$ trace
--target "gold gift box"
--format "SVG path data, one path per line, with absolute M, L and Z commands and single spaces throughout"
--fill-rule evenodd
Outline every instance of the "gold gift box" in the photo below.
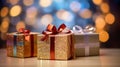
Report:
M 21 34 L 19 34 L 16 32 L 12 33 L 8 33 L 7 36 L 7 56 L 16 57 L 24 58 L 25 57 L 30 57 L 37 56 L 37 34 L 39 33 L 31 32 L 31 33 L 27 35 Z
M 74 58 L 75 56 L 74 52 L 74 48 L 73 35 L 71 34 L 61 34 L 53 35 L 49 35 L 48 38 L 43 41 L 41 41 L 41 38 L 45 37 L 45 35 L 42 34 L 38 35 L 38 36 L 37 40 L 38 38 L 37 42 L 38 44 L 37 49 L 38 47 L 37 52 L 37 58 L 40 59 L 50 59 L 55 60 L 53 59 L 62 60 L 67 60 L 71 58 Z M 52 53 L 49 51 L 52 49 L 51 46 L 51 42 L 53 42 L 53 40 L 51 40 L 52 36 L 54 38 L 54 48 L 53 46 L 54 52 L 54 58 L 51 58 Z
M 100 45 L 99 38 L 99 34 L 95 33 L 84 33 L 82 34 L 74 34 L 75 42 L 75 52 L 76 56 L 95 56 L 99 55 Z

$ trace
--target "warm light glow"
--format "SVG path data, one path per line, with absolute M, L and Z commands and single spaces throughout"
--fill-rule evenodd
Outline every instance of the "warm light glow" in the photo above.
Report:
M 33 7 L 31 7 L 26 10 L 26 14 L 25 23 L 29 25 L 33 25 L 32 26 L 34 25 L 36 21 L 36 17 L 38 13 L 38 12 L 37 8 L 32 6 Z
M 47 7 L 51 5 L 53 1 L 54 0 L 40 0 L 39 3 L 39 5 L 43 7 Z
M 40 21 L 43 25 L 47 25 L 52 23 L 53 22 L 53 18 L 51 14 L 47 14 L 42 16 Z
M 104 28 L 106 24 L 104 19 L 101 17 L 97 17 L 95 21 L 96 28 L 99 29 L 103 29 Z
M 101 11 L 104 13 L 108 13 L 110 9 L 108 4 L 106 3 L 102 3 L 100 6 Z
M 95 19 L 99 17 L 103 18 L 105 16 L 103 14 L 99 13 L 94 13 L 92 17 L 92 20 L 94 21 L 97 20 Z
M 23 2 L 25 6 L 29 6 L 33 4 L 34 2 L 34 0 L 23 0 Z
M 105 16 L 105 21 L 109 24 L 113 24 L 115 20 L 115 18 L 113 14 L 109 13 Z
M 95 5 L 100 5 L 102 2 L 102 0 L 92 0 Z
M 8 18 L 4 18 L 1 24 L 1 28 L 0 28 L 2 33 L 6 33 L 8 31 L 9 23 L 9 19 Z
M 8 2 L 13 5 L 17 4 L 19 1 L 20 0 L 9 0 Z
M 32 18 L 36 17 L 36 16 L 38 12 L 37 8 L 35 7 L 31 7 L 27 9 L 26 12 L 26 17 L 28 18 Z
M 36 20 L 36 18 L 30 18 L 26 17 L 25 19 L 25 23 L 28 25 L 32 25 L 33 26 L 35 24 Z
M 73 16 L 72 13 L 68 12 L 70 11 L 63 10 L 59 10 L 56 14 L 59 19 L 66 21 L 68 21 L 68 22 L 73 20 Z M 68 20 L 68 18 L 69 18 L 69 19 Z
M 104 30 L 105 29 L 100 29 L 96 28 L 96 32 L 98 33 Z
M 16 26 L 16 28 L 17 32 L 20 28 L 25 28 L 25 23 L 23 21 L 19 21 Z
M 70 5 L 71 10 L 75 12 L 78 12 L 80 10 L 81 6 L 79 2 L 75 1 L 73 1 Z
M 79 15 L 83 18 L 87 19 L 90 18 L 91 18 L 92 14 L 92 13 L 89 9 L 85 9 L 81 11 Z
M 12 7 L 10 11 L 10 15 L 14 17 L 19 15 L 20 14 L 22 10 L 21 6 L 17 5 L 16 5 Z
M 108 32 L 104 31 L 101 31 L 99 34 L 99 39 L 101 42 L 105 42 L 108 41 L 109 37 L 109 36 Z
M 1 16 L 2 17 L 8 16 L 7 15 L 9 11 L 8 7 L 3 7 L 1 10 L 1 14 L 0 12 Z

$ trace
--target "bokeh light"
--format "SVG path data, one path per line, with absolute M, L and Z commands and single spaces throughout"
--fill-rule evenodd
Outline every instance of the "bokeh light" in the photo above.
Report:
M 33 18 L 37 16 L 38 11 L 36 7 L 31 7 L 27 9 L 26 12 L 26 17 L 29 18 Z
M 97 29 L 103 29 L 104 28 L 106 24 L 104 18 L 100 17 L 97 17 L 95 21 L 95 25 Z
M 25 19 L 25 23 L 28 25 L 34 26 L 33 25 L 35 24 L 36 20 L 35 16 L 34 18 L 30 18 L 26 17 Z
M 113 14 L 109 13 L 105 16 L 105 21 L 109 24 L 113 24 L 115 20 L 115 18 Z
M 2 22 L 0 27 L 2 27 L 0 29 L 2 33 L 6 33 L 8 31 L 9 25 L 9 18 L 7 17 L 5 17 Z
M 47 14 L 42 16 L 40 21 L 42 24 L 47 26 L 47 25 L 52 23 L 53 22 L 53 18 L 51 14 Z
M 10 11 L 10 15 L 13 17 L 17 16 L 21 13 L 22 9 L 20 5 L 16 5 L 12 7 Z
M 0 15 L 1 13 L 1 17 L 4 17 L 8 15 L 9 9 L 8 7 L 3 7 L 1 10 Z
M 102 0 L 92 0 L 95 5 L 100 5 L 102 2 Z
M 18 32 L 20 28 L 25 28 L 26 27 L 24 22 L 23 21 L 19 21 L 16 26 L 16 29 Z
M 19 1 L 20 0 L 8 0 L 9 3 L 13 5 L 17 4 Z
M 92 1 L 86 0 L 7 0 L 3 1 L 5 5 L 1 8 L 0 15 L 2 20 L 1 21 L 0 29 L 1 33 L 7 33 L 9 28 L 10 32 L 16 30 L 18 31 L 19 28 L 24 28 L 26 27 L 31 29 L 31 31 L 33 31 L 42 32 L 48 24 L 54 24 L 58 28 L 61 23 L 65 23 L 71 30 L 74 25 L 81 25 L 79 26 L 84 27 L 89 24 L 94 25 L 94 21 L 95 22 L 96 32 L 99 33 L 100 33 L 100 41 L 102 42 L 106 42 L 109 38 L 109 34 L 105 31 L 108 26 L 107 26 L 108 24 L 112 24 L 114 23 L 116 18 L 115 17 L 114 15 L 110 13 L 110 4 L 108 0 L 107 1 L 99 0 L 90 0 Z M 12 28 L 14 28 L 16 29 L 10 29 Z M 15 26 L 17 27 L 15 28 L 15 27 L 13 26 Z M 9 19 L 10 17 L 10 21 Z M 108 25 L 110 26 L 112 25 Z M 10 24 L 10 27 L 9 26 Z
M 71 12 L 64 10 L 59 10 L 56 14 L 58 18 L 67 22 L 68 22 L 72 21 L 74 17 Z
M 101 11 L 104 13 L 108 13 L 110 9 L 108 4 L 106 3 L 102 3 L 100 6 Z
M 39 3 L 40 6 L 43 7 L 48 7 L 52 4 L 53 0 L 40 0 Z
M 72 11 L 77 12 L 80 10 L 81 6 L 79 2 L 75 1 L 73 1 L 72 3 L 71 1 L 70 7 Z
M 34 0 L 23 0 L 23 2 L 25 6 L 29 6 L 33 4 L 34 2 Z
M 92 17 L 92 13 L 91 10 L 87 9 L 83 9 L 80 13 L 79 15 L 83 18 L 87 19 Z
M 109 37 L 109 36 L 108 32 L 107 32 L 103 30 L 103 32 L 102 30 L 99 34 L 99 39 L 101 42 L 105 42 L 108 41 Z
M 37 8 L 32 6 L 33 7 L 29 7 L 26 11 L 25 23 L 28 25 L 34 26 L 33 25 L 35 24 L 36 20 L 37 17 L 36 17 L 38 13 L 38 12 Z

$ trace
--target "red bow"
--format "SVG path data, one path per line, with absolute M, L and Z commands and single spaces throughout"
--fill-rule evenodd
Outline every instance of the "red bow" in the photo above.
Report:
M 46 31 L 43 31 L 42 34 L 45 34 L 45 38 L 44 36 L 41 40 L 43 41 L 48 38 L 49 35 L 55 35 L 59 33 L 65 33 L 63 34 L 67 33 L 71 33 L 72 32 L 68 29 L 66 29 L 66 25 L 65 24 L 61 24 L 58 29 L 58 31 L 56 27 L 57 26 L 51 25 L 53 24 L 48 24 Z
M 18 31 L 18 33 L 22 33 L 26 35 L 28 35 L 30 32 L 30 30 L 27 30 L 23 28 L 20 28 Z

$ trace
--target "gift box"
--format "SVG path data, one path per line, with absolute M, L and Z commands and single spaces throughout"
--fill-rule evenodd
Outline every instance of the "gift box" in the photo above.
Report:
M 96 33 L 85 33 L 83 34 L 74 34 L 75 42 L 75 50 L 76 56 L 94 56 L 99 55 L 100 44 L 99 43 L 99 35 Z
M 65 33 L 62 34 L 58 33 L 58 34 L 54 34 L 55 33 L 57 32 L 54 32 L 56 31 L 52 32 L 53 34 L 50 35 L 46 35 L 42 34 L 37 35 L 38 37 L 37 36 L 38 41 L 37 39 L 38 47 L 37 45 L 38 50 L 37 48 L 38 52 L 37 50 L 38 54 L 37 52 L 37 58 L 40 59 L 44 59 L 57 60 L 55 59 L 60 60 L 67 60 L 75 57 L 74 50 L 73 33 L 72 35 L 72 33 L 68 33 L 64 34 Z M 55 30 L 55 28 L 54 26 L 52 29 Z M 47 27 L 50 28 L 52 27 Z M 59 29 L 62 30 L 64 29 Z M 49 32 L 50 34 L 50 31 Z
M 7 56 L 16 57 L 24 58 L 25 57 L 32 57 L 37 56 L 37 34 L 39 33 L 32 32 L 28 34 L 27 35 L 22 33 L 15 32 L 13 33 L 8 33 L 7 36 Z
M 72 42 L 72 35 L 70 34 L 63 34 L 53 35 L 49 35 L 48 39 L 47 39 L 44 41 L 39 40 L 45 36 L 41 34 L 42 35 L 38 35 L 38 42 L 37 40 L 38 44 L 38 56 L 37 54 L 38 59 L 62 59 L 66 60 L 71 58 L 73 56 L 70 54 L 74 54 L 72 53 L 71 53 L 74 48 L 73 49 L 74 45 Z
M 91 26 L 89 26 L 85 27 L 89 29 L 84 29 L 84 32 L 81 27 L 76 26 L 78 29 L 77 30 L 74 34 L 75 42 L 75 52 L 76 56 L 95 56 L 99 55 L 100 45 L 99 38 L 99 34 L 97 33 L 95 33 L 95 28 Z M 79 29 L 80 31 L 81 32 L 77 32 Z M 75 32 L 75 29 L 74 30 Z

